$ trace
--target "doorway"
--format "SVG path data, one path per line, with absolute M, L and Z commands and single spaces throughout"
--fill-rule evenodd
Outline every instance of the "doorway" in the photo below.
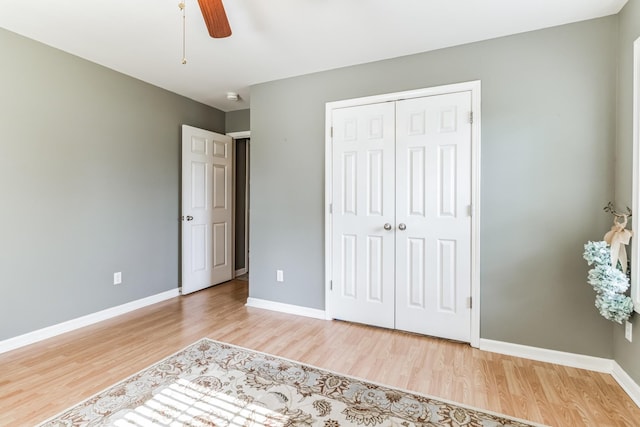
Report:
M 250 138 L 234 138 L 235 148 L 235 244 L 235 276 L 240 276 L 248 273 L 249 265 L 249 185 Z

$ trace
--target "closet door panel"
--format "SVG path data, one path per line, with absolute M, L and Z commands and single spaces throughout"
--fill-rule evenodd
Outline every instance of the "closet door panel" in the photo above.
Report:
M 331 317 L 389 328 L 394 328 L 395 291 L 394 242 L 395 191 L 394 138 L 395 109 L 392 102 L 333 110 L 332 115 L 333 130 L 332 157 L 333 218 L 332 225 L 332 264 Z
M 465 341 L 470 341 L 471 310 L 469 304 L 471 293 L 471 219 L 469 215 L 471 200 L 471 126 L 468 115 L 471 110 L 471 92 L 457 93 L 397 101 L 396 143 L 396 328 L 414 332 Z

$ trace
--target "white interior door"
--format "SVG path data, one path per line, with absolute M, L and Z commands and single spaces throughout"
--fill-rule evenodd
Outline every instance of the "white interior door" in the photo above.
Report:
M 394 327 L 394 218 L 395 214 L 394 165 L 394 103 L 382 103 L 365 106 L 333 110 L 332 183 L 333 192 L 332 253 L 333 280 L 332 289 L 332 314 L 334 318 L 390 328 Z
M 396 198 L 396 329 L 469 342 L 471 333 L 471 124 L 469 119 L 471 110 L 471 92 L 456 93 L 405 100 L 396 102 Z
M 232 138 L 227 136 L 189 126 L 183 124 L 182 129 L 182 287 L 182 294 L 190 293 L 232 279 L 233 275 L 233 259 L 232 185 L 233 168 L 232 157 Z

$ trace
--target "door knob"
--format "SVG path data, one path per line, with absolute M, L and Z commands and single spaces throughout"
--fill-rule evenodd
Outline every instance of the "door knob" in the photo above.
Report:
M 406 225 L 404 223 L 400 223 L 398 226 L 399 230 L 404 230 L 406 229 Z
M 190 216 L 190 215 L 186 217 L 187 222 L 188 221 L 192 221 L 193 220 L 193 216 Z
M 390 223 L 386 223 L 385 225 L 384 223 L 384 229 L 388 231 L 392 229 L 392 225 Z

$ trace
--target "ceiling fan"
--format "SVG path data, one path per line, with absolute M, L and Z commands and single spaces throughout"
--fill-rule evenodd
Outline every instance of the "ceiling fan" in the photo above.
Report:
M 223 0 L 198 0 L 199 5 L 205 22 L 210 36 L 213 38 L 222 38 L 229 37 L 232 33 L 226 14 L 222 1 Z

